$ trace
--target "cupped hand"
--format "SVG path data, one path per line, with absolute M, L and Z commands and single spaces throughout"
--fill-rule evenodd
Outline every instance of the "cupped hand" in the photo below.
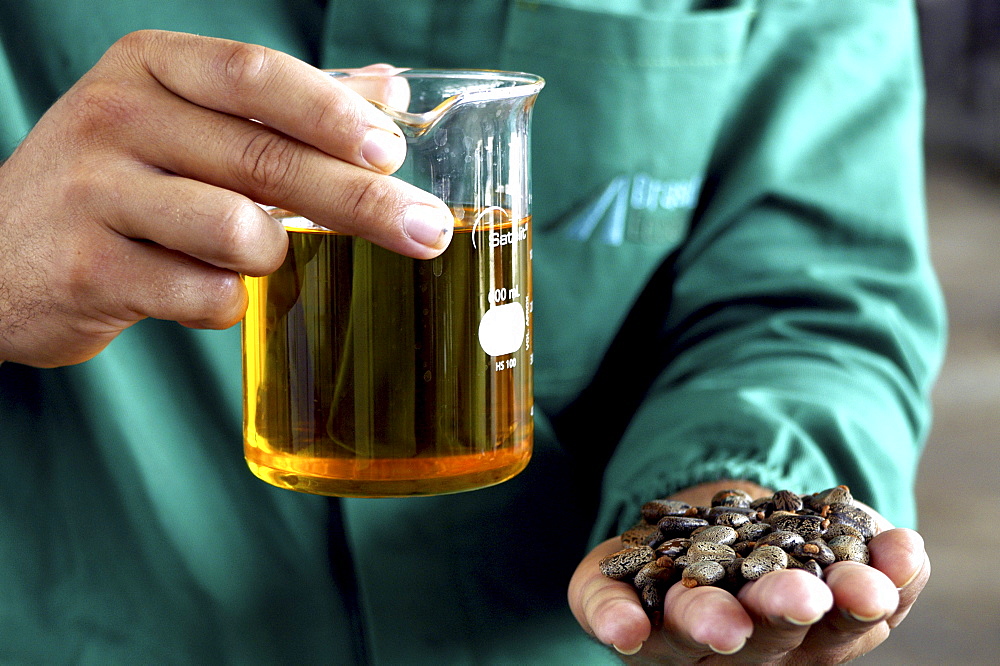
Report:
M 399 253 L 419 258 L 433 258 L 449 244 L 453 222 L 449 209 L 437 198 L 390 176 L 405 158 L 405 142 L 396 126 L 345 83 L 287 55 L 258 46 L 177 33 L 147 31 L 126 35 L 50 109 L 0 169 L 0 358 L 43 367 L 78 363 L 98 353 L 123 329 L 145 317 L 175 320 L 192 327 L 221 328 L 235 324 L 243 315 L 247 297 L 239 274 L 264 275 L 280 266 L 287 248 L 287 234 L 256 202 L 292 210 L 330 229 L 366 238 Z
M 664 598 L 663 627 L 653 629 L 631 585 L 602 576 L 598 566 L 599 559 L 622 548 L 618 537 L 601 543 L 579 565 L 569 585 L 569 605 L 583 629 L 602 643 L 617 649 L 625 663 L 840 663 L 854 659 L 879 645 L 905 617 L 929 578 L 930 566 L 920 534 L 908 529 L 893 529 L 879 516 L 885 529 L 869 543 L 871 566 L 840 561 L 826 569 L 823 581 L 801 570 L 775 571 L 744 585 L 735 596 L 722 588 L 671 586 Z

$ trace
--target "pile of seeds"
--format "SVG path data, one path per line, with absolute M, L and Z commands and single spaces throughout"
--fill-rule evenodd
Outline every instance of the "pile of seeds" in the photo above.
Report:
M 755 500 L 742 490 L 722 490 L 712 498 L 710 507 L 696 507 L 683 502 L 666 499 L 651 500 L 642 507 L 642 522 L 625 531 L 621 537 L 624 549 L 601 559 L 600 570 L 606 577 L 632 582 L 652 623 L 660 624 L 665 590 L 677 581 L 688 587 L 715 585 L 733 590 L 770 572 L 788 568 L 802 569 L 822 578 L 824 568 L 834 562 L 848 560 L 867 564 L 869 559 L 867 543 L 879 530 L 874 518 L 855 504 L 847 486 L 841 485 L 818 493 L 801 495 L 785 490 Z

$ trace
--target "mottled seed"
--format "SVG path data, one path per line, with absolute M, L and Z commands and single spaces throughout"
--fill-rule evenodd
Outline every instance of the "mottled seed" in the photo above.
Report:
M 692 534 L 692 541 L 699 542 L 705 541 L 728 545 L 734 544 L 738 539 L 737 531 L 731 527 L 723 525 L 716 525 L 708 527 L 696 534 Z
M 774 493 L 772 497 L 772 502 L 775 510 L 798 512 L 803 508 L 803 500 L 799 495 L 788 490 L 781 490 Z
M 699 518 L 684 516 L 667 516 L 659 520 L 657 524 L 661 534 L 666 538 L 669 538 L 688 535 L 695 529 L 699 527 L 708 525 L 708 521 Z
M 804 570 L 822 579 L 823 575 L 822 567 L 813 559 L 808 559 L 800 560 L 794 557 L 789 556 L 788 561 L 788 569 L 799 569 Z
M 668 583 L 672 578 L 675 571 L 674 561 L 669 558 L 658 558 L 658 559 L 643 566 L 635 575 L 632 583 L 638 588 L 654 583 Z
M 621 536 L 622 544 L 624 548 L 628 548 L 643 545 L 648 545 L 648 542 L 651 537 L 659 534 L 658 528 L 655 524 L 639 523 L 625 531 Z
M 720 581 L 724 578 L 726 573 L 723 565 L 716 561 L 708 560 L 690 563 L 684 570 L 681 582 L 686 587 L 691 588 L 703 585 L 712 585 Z
M 655 551 L 646 545 L 633 548 L 628 548 L 611 554 L 600 560 L 599 565 L 601 571 L 604 575 L 614 579 L 621 580 L 629 577 L 635 574 L 646 564 L 656 559 Z
M 664 594 L 662 588 L 656 584 L 649 584 L 642 586 L 639 590 L 641 604 L 649 617 L 654 627 L 662 622 L 662 618 L 664 599 Z
M 806 541 L 822 537 L 830 522 L 821 516 L 794 514 L 787 513 L 779 515 L 773 514 L 769 522 L 776 531 L 782 530 L 799 533 Z
M 793 550 L 793 554 L 800 558 L 814 560 L 818 565 L 825 566 L 833 563 L 836 559 L 835 555 L 827 543 L 820 539 L 805 542 L 798 546 Z
M 842 503 L 829 504 L 828 518 L 831 524 L 847 524 L 853 527 L 859 531 L 865 541 L 869 540 L 879 532 L 879 528 L 877 523 L 872 516 L 863 510 L 853 505 Z
M 711 506 L 724 506 L 749 507 L 753 499 L 749 494 L 742 490 L 736 489 L 728 489 L 717 492 L 711 499 Z
M 674 538 L 665 541 L 656 548 L 657 555 L 662 556 L 667 556 L 673 558 L 683 555 L 691 545 L 692 540 L 687 538 Z
M 718 543 L 705 541 L 701 542 L 695 541 L 687 551 L 687 556 L 692 562 L 705 560 L 722 561 L 730 561 L 736 559 L 736 553 L 730 546 Z
M 748 580 L 756 580 L 770 572 L 785 569 L 788 564 L 788 557 L 784 550 L 776 546 L 766 545 L 757 548 L 745 558 L 741 566 L 741 574 Z
M 845 504 L 853 504 L 853 498 L 847 486 L 842 485 L 831 488 L 809 495 L 805 498 L 812 509 L 816 511 L 821 511 L 823 506 L 831 505 L 840 503 Z
M 863 535 L 854 527 L 845 523 L 841 523 L 831 522 L 831 525 L 829 526 L 824 534 L 824 538 L 828 541 L 835 537 L 844 535 L 853 536 L 859 539 L 864 539 Z
M 774 529 L 767 523 L 749 523 L 737 529 L 738 539 L 742 541 L 756 541 Z
M 745 515 L 753 520 L 760 519 L 762 516 L 760 511 L 749 507 L 731 506 L 720 505 L 712 507 L 708 509 L 706 518 L 711 522 L 713 519 L 722 514 L 735 513 Z
M 785 530 L 775 530 L 756 541 L 758 546 L 770 545 L 778 547 L 788 552 L 793 550 L 805 542 L 805 539 L 798 533 Z
M 711 520 L 716 525 L 727 526 L 736 529 L 752 522 L 751 517 L 745 514 L 731 511 L 716 514 Z
M 690 504 L 676 500 L 664 499 L 657 499 L 648 502 L 643 505 L 641 509 L 641 514 L 645 522 L 652 524 L 656 524 L 659 520 L 665 516 L 672 515 L 676 516 L 685 515 L 688 510 L 692 508 Z
M 732 561 L 721 563 L 725 570 L 724 584 L 731 586 L 739 586 L 746 582 L 741 573 L 741 569 L 744 558 L 738 557 Z
M 750 553 L 753 549 L 757 547 L 757 542 L 751 541 L 738 541 L 731 546 L 739 557 L 744 557 Z
M 845 535 L 835 537 L 828 542 L 829 547 L 833 553 L 837 561 L 849 561 L 858 562 L 865 564 L 869 564 L 869 551 L 864 541 L 855 537 Z

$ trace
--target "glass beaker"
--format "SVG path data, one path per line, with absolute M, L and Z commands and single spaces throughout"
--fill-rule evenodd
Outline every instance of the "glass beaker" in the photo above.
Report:
M 433 260 L 416 260 L 393 253 L 360 238 L 339 234 L 286 211 L 270 210 L 287 228 L 291 243 L 284 265 L 270 277 L 245 277 L 250 301 L 243 327 L 244 363 L 244 451 L 249 468 L 263 480 L 280 487 L 325 495 L 372 497 L 442 494 L 489 486 L 511 478 L 528 464 L 533 442 L 531 244 L 529 142 L 531 109 L 544 81 L 535 75 L 489 71 L 409 70 L 373 76 L 398 76 L 409 85 L 409 105 L 405 110 L 376 105 L 394 119 L 406 137 L 409 152 L 397 176 L 442 198 L 452 209 L 456 225 L 450 248 Z

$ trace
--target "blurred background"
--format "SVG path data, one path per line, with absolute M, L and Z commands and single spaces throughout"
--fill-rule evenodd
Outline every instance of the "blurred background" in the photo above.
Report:
M 927 188 L 932 252 L 949 307 L 950 337 L 947 359 L 934 393 L 935 421 L 920 471 L 917 488 L 921 530 L 932 562 L 931 582 L 907 619 L 880 648 L 855 664 L 1000 664 L 1000 572 L 995 563 L 1000 547 L 1000 532 L 987 517 L 1000 515 L 1000 409 L 1000 145 L 1000 0 L 920 0 L 928 93 L 926 138 L 928 161 Z

